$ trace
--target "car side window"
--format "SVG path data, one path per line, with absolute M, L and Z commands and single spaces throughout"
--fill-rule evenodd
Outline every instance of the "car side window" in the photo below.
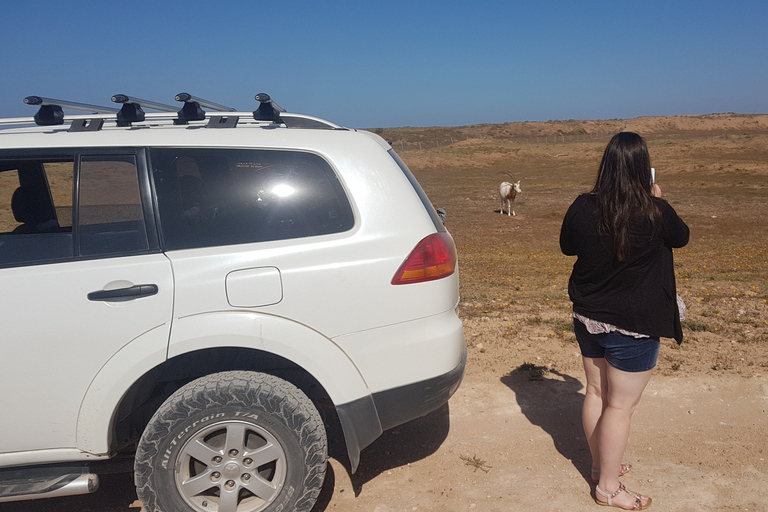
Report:
M 148 245 L 139 189 L 135 155 L 78 156 L 73 155 L 43 158 L 0 158 L 0 266 L 15 266 L 39 264 L 105 255 L 146 251 Z M 75 181 L 79 183 L 78 190 L 74 186 Z
M 78 210 L 79 244 L 80 255 L 86 256 L 125 253 L 133 253 L 147 250 L 148 244 L 137 175 L 136 159 L 134 155 L 123 155 L 110 156 L 99 155 L 95 156 L 83 156 L 80 161 Z
M 351 206 L 344 190 L 334 171 L 324 159 L 317 155 L 300 151 L 229 149 L 151 149 L 151 158 L 163 235 L 167 250 L 270 241 L 322 235 L 346 231 L 355 224 Z
M 47 162 L 43 164 L 44 169 L 48 182 L 56 214 L 57 221 L 61 230 L 68 232 L 72 232 L 73 204 L 73 194 L 74 166 L 72 161 L 65 162 Z
M 73 157 L 44 160 L 36 159 L 0 160 L 0 266 L 11 266 L 49 262 L 72 258 L 74 253 L 72 230 L 72 190 L 74 161 Z

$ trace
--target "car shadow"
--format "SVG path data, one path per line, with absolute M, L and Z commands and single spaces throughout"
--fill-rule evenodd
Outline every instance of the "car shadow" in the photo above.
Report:
M 334 492 L 336 480 L 334 469 L 332 465 L 329 462 L 326 467 L 326 471 L 322 487 L 317 500 L 310 512 L 321 512 L 325 511 L 330 503 Z
M 513 391 L 522 412 L 531 423 L 540 427 L 552 438 L 555 447 L 560 454 L 571 462 L 588 483 L 590 481 L 591 457 L 581 421 L 581 412 L 584 395 L 580 392 L 585 388 L 578 379 L 551 369 L 544 375 L 537 371 L 517 368 L 501 378 L 501 382 Z
M 356 497 L 360 495 L 364 485 L 386 471 L 412 463 L 427 457 L 437 451 L 447 437 L 450 425 L 449 406 L 448 402 L 438 409 L 422 417 L 386 431 L 373 443 L 362 451 L 359 465 L 355 474 L 348 475 Z M 326 510 L 333 494 L 335 483 L 335 476 L 329 463 L 326 473 L 325 481 L 317 502 L 311 512 L 321 512 Z M 350 465 L 344 448 L 337 444 L 329 444 L 329 456 L 339 461 L 349 473 Z
M 88 511 L 111 512 L 139 512 L 140 508 L 135 505 L 137 498 L 133 478 L 133 473 L 127 472 L 110 474 L 99 474 L 99 488 L 95 493 L 88 494 L 39 499 L 35 500 L 0 503 L 0 512 L 75 512 Z

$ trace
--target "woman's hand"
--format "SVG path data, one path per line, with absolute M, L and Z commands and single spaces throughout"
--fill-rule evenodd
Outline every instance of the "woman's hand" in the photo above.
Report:
M 662 197 L 662 191 L 660 187 L 657 183 L 653 183 L 652 185 L 651 192 L 652 195 L 659 198 Z

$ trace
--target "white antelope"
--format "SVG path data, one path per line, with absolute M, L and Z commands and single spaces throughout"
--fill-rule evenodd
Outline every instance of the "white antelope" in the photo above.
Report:
M 502 182 L 500 186 L 499 192 L 501 203 L 501 208 L 500 212 L 503 216 L 505 204 L 506 206 L 508 216 L 516 215 L 514 208 L 515 199 L 517 194 L 521 192 L 520 185 L 520 181 L 519 179 L 516 183 Z

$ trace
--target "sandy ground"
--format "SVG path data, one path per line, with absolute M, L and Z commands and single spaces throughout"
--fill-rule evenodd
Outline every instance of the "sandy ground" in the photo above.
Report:
M 449 408 L 391 432 L 364 454 L 364 476 L 350 479 L 334 462 L 335 491 L 327 506 L 315 510 L 392 512 L 423 511 L 499 511 L 518 510 L 569 511 L 595 510 L 588 479 L 589 455 L 580 424 L 580 405 L 584 394 L 581 374 L 549 374 L 541 380 L 531 380 L 525 371 L 494 377 L 470 373 Z M 765 437 L 768 432 L 768 379 L 764 376 L 701 376 L 685 379 L 657 375 L 652 381 L 635 416 L 626 459 L 634 468 L 623 479 L 628 488 L 654 497 L 654 510 L 677 511 L 713 510 L 768 511 L 764 492 L 768 486 Z M 422 443 L 410 452 L 406 437 L 420 438 Z M 446 438 L 434 452 L 430 443 L 437 443 L 443 434 Z
M 517 370 L 500 376 L 472 371 L 474 355 L 462 387 L 445 408 L 388 432 L 364 452 L 359 472 L 351 477 L 339 460 L 331 459 L 324 490 L 313 512 L 507 511 L 512 510 L 569 511 L 596 510 L 588 480 L 589 455 L 580 425 L 580 406 L 583 395 L 583 379 L 579 372 L 548 373 L 540 380 L 531 380 L 530 372 Z M 634 468 L 623 479 L 628 488 L 653 496 L 655 511 L 768 511 L 765 491 L 768 487 L 768 445 L 768 378 L 765 374 L 725 376 L 714 374 L 683 377 L 655 375 L 635 415 L 626 459 Z M 0 511 L 122 512 L 139 511 L 129 506 L 136 500 L 129 475 L 108 475 L 102 478 L 102 489 L 92 495 L 0 505 Z

